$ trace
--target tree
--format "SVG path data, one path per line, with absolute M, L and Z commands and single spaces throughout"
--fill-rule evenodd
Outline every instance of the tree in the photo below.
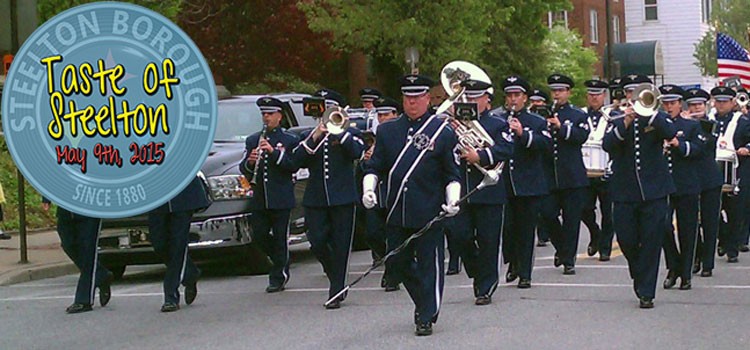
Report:
M 97 0 L 39 0 L 37 3 L 37 9 L 40 21 L 41 24 L 54 16 L 70 8 L 83 4 L 94 2 Z M 170 19 L 174 20 L 180 10 L 182 0 L 130 0 L 129 2 L 143 6 L 159 13 Z
M 748 37 L 748 30 L 750 27 L 747 19 L 750 18 L 750 7 L 747 0 L 715 0 L 713 3 L 713 11 L 711 15 L 711 23 L 712 27 L 695 46 L 695 50 L 693 55 L 698 61 L 696 64 L 700 69 L 703 75 L 717 76 L 716 32 L 722 32 L 732 37 L 740 43 L 744 48 L 750 48 L 750 40 Z
M 355 0 L 301 0 L 299 6 L 306 14 L 312 31 L 332 34 L 334 47 L 345 52 L 362 51 L 374 57 L 386 58 L 386 63 L 401 68 L 401 72 L 407 72 L 404 56 L 405 49 L 413 46 L 420 50 L 420 71 L 435 78 L 440 68 L 450 61 L 459 59 L 478 64 L 497 80 L 510 73 L 520 73 L 528 76 L 541 74 L 545 56 L 540 54 L 543 39 L 547 31 L 543 18 L 548 11 L 555 11 L 570 7 L 569 0 L 527 0 L 522 2 L 511 0 L 389 0 L 377 1 Z M 394 76 L 389 81 L 396 81 Z
M 594 64 L 597 60 L 597 54 L 590 48 L 583 46 L 581 37 L 577 32 L 569 30 L 563 26 L 554 26 L 544 41 L 544 45 L 548 59 L 545 66 L 547 72 L 564 74 L 570 77 L 576 82 L 571 99 L 572 102 L 577 105 L 584 105 L 585 101 L 586 90 L 581 82 L 590 79 L 594 72 Z

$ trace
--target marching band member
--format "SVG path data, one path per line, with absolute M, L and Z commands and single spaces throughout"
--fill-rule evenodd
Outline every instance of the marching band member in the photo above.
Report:
M 348 270 L 348 263 L 352 242 L 354 227 L 354 205 L 358 198 L 354 175 L 354 160 L 360 159 L 365 151 L 365 147 L 358 130 L 344 125 L 344 131 L 337 135 L 328 132 L 326 125 L 320 124 L 314 129 L 301 135 L 302 140 L 294 150 L 294 155 L 299 167 L 309 169 L 310 175 L 303 199 L 308 239 L 314 254 L 321 264 L 329 280 L 329 299 L 344 288 Z M 345 99 L 339 93 L 332 90 L 322 89 L 313 94 L 325 98 L 327 106 L 346 106 Z M 342 295 L 338 300 L 325 305 L 326 309 L 338 309 L 346 295 Z
M 735 90 L 722 86 L 712 88 L 711 92 L 716 110 L 714 117 L 718 124 L 718 130 L 719 134 L 717 148 L 717 155 L 719 152 L 728 153 L 735 153 L 735 148 L 733 142 L 734 133 L 742 113 L 734 112 L 734 98 L 736 94 Z M 741 211 L 740 204 L 737 197 L 725 191 L 722 195 L 722 209 L 725 214 L 725 219 L 720 222 L 718 246 L 718 252 L 719 256 L 727 255 L 727 262 L 732 263 L 738 262 L 738 258 L 739 252 L 738 248 L 742 235 L 740 231 L 738 215 Z
M 709 93 L 701 89 L 689 89 L 685 94 L 690 113 L 698 120 L 701 127 L 699 138 L 702 142 L 701 146 L 702 152 L 697 160 L 698 176 L 700 184 L 699 206 L 700 228 L 698 235 L 693 273 L 700 273 L 700 277 L 711 277 L 714 266 L 720 218 L 722 186 L 723 182 L 721 171 L 716 164 L 716 151 L 718 132 L 714 121 L 708 119 L 706 108 L 706 103 L 710 98 Z
M 507 200 L 504 185 L 498 184 L 483 189 L 469 198 L 459 213 L 453 220 L 451 226 L 454 242 L 457 246 L 469 276 L 474 279 L 473 286 L 476 305 L 487 305 L 491 303 L 491 298 L 498 284 L 498 262 L 500 241 L 504 218 L 502 214 Z M 476 80 L 469 80 L 464 83 L 466 87 L 465 94 L 469 102 L 476 103 L 479 115 L 478 122 L 492 139 L 494 146 L 480 149 L 468 148 L 461 156 L 461 172 L 462 196 L 479 184 L 485 176 L 475 166 L 486 168 L 493 168 L 510 157 L 513 151 L 513 142 L 507 123 L 489 111 L 489 93 L 490 83 Z M 454 130 L 458 130 L 460 121 L 453 121 Z
M 600 261 L 610 261 L 614 232 L 612 226 L 611 200 L 608 188 L 608 181 L 609 173 L 604 175 L 589 178 L 589 185 L 582 218 L 583 223 L 587 226 L 590 234 L 590 242 L 587 248 L 587 256 L 593 256 L 598 252 Z M 584 84 L 587 88 L 587 101 L 588 107 L 583 110 L 587 115 L 590 132 L 589 141 L 601 142 L 608 124 L 608 119 L 619 113 L 609 108 L 601 109 L 604 103 L 605 93 L 610 84 L 600 80 L 588 80 Z M 598 198 L 601 215 L 601 227 L 596 223 L 596 204 Z
M 610 185 L 613 203 L 613 223 L 619 244 L 628 263 L 630 275 L 634 282 L 634 290 L 641 308 L 653 308 L 662 242 L 664 235 L 663 231 L 668 207 L 667 196 L 675 191 L 674 183 L 669 173 L 667 161 L 663 156 L 663 141 L 675 138 L 676 131 L 672 122 L 663 112 L 655 111 L 652 115 L 640 116 L 633 112 L 633 107 L 628 107 L 624 117 L 610 122 L 603 140 L 603 148 L 611 155 L 613 172 Z M 624 78 L 622 83 L 626 92 L 626 96 L 629 100 L 633 90 L 638 84 L 651 81 L 646 76 L 632 75 Z
M 743 244 L 739 248 L 741 252 L 747 245 L 748 234 L 750 234 L 750 185 L 747 184 L 750 183 L 750 115 L 744 114 L 738 122 L 738 125 L 734 135 L 734 143 L 737 150 L 737 155 L 739 159 L 739 189 L 738 198 L 740 211 L 737 216 L 739 221 L 738 225 L 740 234 L 745 234 Z
M 513 75 L 506 78 L 502 85 L 505 95 L 506 111 L 501 117 L 508 122 L 513 135 L 514 151 L 505 172 L 504 180 L 509 197 L 505 212 L 505 224 L 502 250 L 505 262 L 510 264 L 506 276 L 506 282 L 511 282 L 519 278 L 518 288 L 531 288 L 531 274 L 533 265 L 534 233 L 540 213 L 542 196 L 548 195 L 548 187 L 543 168 L 543 156 L 552 142 L 545 120 L 536 114 L 531 114 L 524 108 L 530 88 L 527 82 L 518 76 Z
M 377 205 L 371 209 L 366 209 L 367 235 L 368 244 L 373 252 L 375 259 L 379 259 L 385 256 L 389 250 L 386 244 L 386 222 L 387 210 L 385 206 L 386 185 L 381 178 L 376 185 Z M 397 101 L 387 97 L 382 97 L 374 101 L 374 106 L 377 112 L 377 116 L 379 125 L 398 117 L 400 106 Z M 399 283 L 390 282 L 394 279 L 390 277 L 390 270 L 386 268 L 383 276 L 381 280 L 381 286 L 388 292 L 399 290 Z M 364 154 L 362 166 L 366 170 L 366 162 L 371 159 L 374 148 L 374 143 Z
M 273 97 L 261 97 L 256 102 L 262 114 L 264 129 L 246 138 L 246 158 L 239 165 L 240 171 L 249 179 L 254 179 L 253 196 L 250 200 L 252 215 L 250 219 L 253 229 L 253 240 L 270 259 L 273 265 L 269 273 L 269 283 L 265 292 L 272 293 L 283 291 L 289 279 L 289 263 L 288 240 L 291 209 L 295 208 L 294 186 L 292 175 L 298 170 L 292 155 L 292 150 L 299 144 L 299 137 L 281 128 L 283 102 Z
M 149 212 L 148 217 L 149 238 L 156 253 L 166 265 L 166 270 L 163 283 L 164 303 L 161 308 L 161 312 L 173 312 L 179 310 L 180 295 L 179 290 L 180 283 L 185 286 L 185 301 L 188 305 L 192 304 L 197 296 L 197 282 L 202 272 L 193 263 L 188 252 L 189 237 L 191 220 L 194 212 L 206 208 L 212 204 L 201 178 L 197 176 L 176 196 L 161 206 Z
M 114 275 L 104 267 L 98 260 L 98 241 L 101 225 L 101 219 L 86 216 L 71 212 L 59 206 L 56 211 L 57 223 L 56 228 L 59 236 L 62 249 L 80 271 L 73 304 L 66 308 L 66 313 L 71 314 L 92 311 L 95 295 L 95 289 L 99 288 L 100 306 L 106 306 L 111 298 L 111 285 Z M 42 198 L 42 207 L 44 211 L 48 211 L 51 203 L 47 198 Z
M 459 212 L 457 203 L 460 198 L 461 190 L 458 160 L 453 153 L 458 143 L 455 134 L 446 122 L 429 112 L 430 96 L 428 92 L 434 81 L 425 76 L 411 74 L 403 77 L 400 82 L 403 99 L 404 114 L 394 120 L 381 125 L 376 136 L 376 145 L 371 159 L 367 163 L 366 175 L 363 180 L 363 203 L 366 208 L 373 208 L 377 203 L 376 185 L 381 179 L 387 183 L 386 207 L 388 211 L 386 221 L 387 247 L 397 247 L 431 220 L 442 210 L 452 217 Z M 417 336 L 432 335 L 432 324 L 437 321 L 441 303 L 444 280 L 444 236 L 440 225 L 435 225 L 423 235 L 413 240 L 404 250 L 387 261 L 387 268 L 398 283 L 402 281 L 415 305 L 414 316 Z
M 588 180 L 581 152 L 582 145 L 589 137 L 589 127 L 585 113 L 568 102 L 574 83 L 571 78 L 560 74 L 549 75 L 547 82 L 555 102 L 555 108 L 547 119 L 548 126 L 552 137 L 552 149 L 551 162 L 547 162 L 547 166 L 552 169 L 551 176 L 548 180 L 550 191 L 542 210 L 542 223 L 549 231 L 553 245 L 556 249 L 554 266 L 564 266 L 563 275 L 575 275 L 575 262 L 580 230 L 581 219 Z M 562 213 L 562 223 L 557 219 Z
M 549 96 L 543 91 L 538 89 L 534 89 L 528 98 L 529 100 L 529 106 L 527 109 L 529 113 L 536 114 L 543 116 L 550 112 L 548 104 Z M 542 220 L 541 215 L 536 228 L 537 242 L 536 246 L 541 247 L 547 246 L 550 240 L 550 236 L 548 228 L 541 224 Z M 552 176 L 550 168 L 544 167 L 545 175 L 549 178 Z M 545 161 L 549 155 L 545 154 Z M 543 200 L 543 201 L 547 200 L 546 195 Z
M 699 122 L 683 117 L 682 104 L 684 90 L 678 86 L 669 84 L 660 87 L 663 105 L 666 112 L 672 120 L 677 132 L 676 137 L 665 143 L 665 151 L 676 190 L 669 198 L 670 206 L 665 229 L 665 240 L 663 246 L 668 274 L 662 286 L 666 289 L 670 289 L 676 284 L 676 280 L 679 276 L 681 281 L 679 288 L 683 290 L 691 289 L 692 266 L 695 250 L 698 225 L 699 197 L 701 191 L 698 161 L 701 152 L 700 129 Z M 673 211 L 676 212 L 678 243 L 675 242 L 674 227 L 672 223 Z

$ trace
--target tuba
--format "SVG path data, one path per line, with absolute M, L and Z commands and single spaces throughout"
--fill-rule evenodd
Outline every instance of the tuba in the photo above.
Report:
M 469 80 L 477 80 L 492 84 L 489 76 L 480 68 L 473 64 L 463 61 L 453 61 L 442 67 L 440 77 L 442 85 L 449 97 L 438 108 L 435 114 L 441 114 L 446 112 L 455 102 L 459 101 L 466 102 L 467 100 L 464 95 L 466 88 L 463 83 Z M 493 146 L 495 142 L 481 125 L 478 120 L 458 120 L 451 116 L 450 119 L 454 121 L 453 125 L 456 125 L 455 132 L 457 136 L 460 150 L 464 153 L 469 149 L 481 149 Z M 494 175 L 499 174 L 503 164 L 501 163 L 496 167 L 489 170 L 482 167 L 477 164 L 473 165 L 485 175 L 489 174 Z M 490 87 L 489 92 L 493 93 L 494 89 Z M 489 173 L 490 170 L 495 173 Z
M 750 96 L 745 92 L 739 92 L 736 97 L 736 101 L 738 105 L 742 108 L 742 107 L 746 107 L 750 101 Z

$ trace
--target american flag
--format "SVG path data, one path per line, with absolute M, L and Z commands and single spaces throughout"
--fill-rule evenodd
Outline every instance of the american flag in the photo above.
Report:
M 717 48 L 718 70 L 718 74 L 720 78 L 727 78 L 735 76 L 739 76 L 743 85 L 746 89 L 750 88 L 750 53 L 745 49 L 735 40 L 729 36 L 722 33 L 717 33 Z

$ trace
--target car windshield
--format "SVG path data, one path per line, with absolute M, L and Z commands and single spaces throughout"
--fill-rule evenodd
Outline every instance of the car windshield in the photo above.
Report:
M 262 127 L 262 117 L 259 109 L 255 103 L 247 103 L 227 102 L 218 104 L 218 118 L 214 141 L 229 141 L 233 142 L 240 141 L 244 141 L 247 136 L 253 133 L 260 131 Z

